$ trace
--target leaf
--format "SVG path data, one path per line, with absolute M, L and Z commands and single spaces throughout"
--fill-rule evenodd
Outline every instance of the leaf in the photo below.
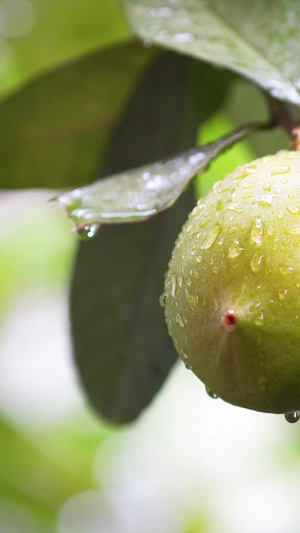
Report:
M 100 180 L 91 185 L 61 194 L 56 198 L 61 206 L 65 208 L 68 215 L 78 228 L 95 224 L 102 224 L 126 222 L 136 222 L 144 220 L 172 206 L 182 193 L 192 178 L 200 171 L 204 171 L 210 161 L 235 142 L 241 139 L 255 128 L 256 124 L 242 127 L 214 142 L 197 148 L 193 148 L 172 158 Z
M 132 37 L 117 0 L 102 0 L 98 2 L 91 0 L 53 0 L 49 1 L 31 0 L 31 2 L 19 2 L 14 14 L 7 12 L 9 17 L 5 18 L 5 10 L 9 6 L 1 4 L 1 56 L 0 89 L 1 93 L 21 85 L 26 80 L 54 66 L 91 52 L 103 46 L 123 41 Z M 12 32 L 19 29 L 24 32 L 17 38 L 12 38 Z
M 146 49 L 138 42 L 131 42 L 101 50 L 55 70 L 39 78 L 9 98 L 0 105 L 0 188 L 11 188 L 38 187 L 57 188 L 92 181 L 111 133 L 111 129 L 116 123 L 140 73 L 154 56 L 157 51 Z
M 80 244 L 71 287 L 70 312 L 75 359 L 82 383 L 93 406 L 100 414 L 111 421 L 120 423 L 134 420 L 160 388 L 177 357 L 166 327 L 163 311 L 158 302 L 163 289 L 163 280 L 176 236 L 194 203 L 191 189 L 173 209 L 160 214 L 147 222 L 114 226 L 104 226 L 93 240 Z M 224 94 L 223 87 L 228 84 L 228 76 L 198 62 L 170 53 L 165 53 L 157 59 L 144 75 L 118 129 L 111 146 L 103 174 L 116 173 L 125 167 L 142 165 L 149 159 L 161 158 L 177 150 L 185 149 L 194 142 L 198 121 L 207 116 L 221 103 Z M 212 93 L 211 84 L 221 82 L 222 92 Z M 208 84 L 200 83 L 204 76 Z M 206 107 L 201 104 L 205 97 Z
M 132 26 L 141 38 L 151 40 L 155 43 L 233 70 L 254 81 L 276 98 L 300 105 L 299 29 L 300 21 L 300 4 L 295 0 L 255 0 L 249 1 L 229 0 L 175 0 L 126 0 L 122 0 L 125 9 Z

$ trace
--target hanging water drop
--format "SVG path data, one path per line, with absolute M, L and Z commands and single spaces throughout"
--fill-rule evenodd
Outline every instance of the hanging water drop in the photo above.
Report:
M 218 396 L 209 389 L 210 388 L 206 386 L 205 388 L 206 392 L 210 398 L 214 399 L 218 399 Z
M 100 228 L 100 224 L 95 223 L 95 224 L 80 226 L 77 227 L 73 230 L 81 240 L 88 240 L 94 237 L 99 229 Z
M 300 417 L 300 413 L 299 411 L 295 411 L 293 412 L 289 412 L 284 415 L 287 422 L 292 423 L 294 423 L 298 421 Z

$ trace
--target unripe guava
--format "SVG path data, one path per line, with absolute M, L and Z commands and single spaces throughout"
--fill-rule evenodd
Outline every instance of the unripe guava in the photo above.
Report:
M 300 152 L 279 151 L 275 156 L 267 156 L 241 166 L 216 184 L 205 198 L 201 199 L 191 213 L 176 242 L 165 283 L 165 310 L 168 329 L 178 353 L 185 363 L 205 384 L 213 393 L 231 404 L 263 412 L 286 413 L 300 410 Z

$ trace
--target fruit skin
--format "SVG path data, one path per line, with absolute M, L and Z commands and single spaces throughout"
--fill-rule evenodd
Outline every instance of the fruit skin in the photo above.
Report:
M 282 151 L 241 166 L 216 184 L 206 197 L 200 200 L 190 215 L 176 242 L 165 283 L 165 311 L 168 328 L 177 352 L 189 368 L 218 396 L 231 404 L 263 412 L 283 413 L 300 410 L 300 152 Z

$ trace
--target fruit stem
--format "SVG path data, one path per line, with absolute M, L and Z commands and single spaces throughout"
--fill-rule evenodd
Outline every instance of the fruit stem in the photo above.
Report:
M 269 126 L 274 127 L 279 126 L 285 129 L 291 139 L 290 145 L 296 150 L 300 150 L 300 125 L 296 123 L 294 114 L 292 113 L 291 106 L 274 98 L 267 93 L 264 93 L 266 99 L 270 114 Z

